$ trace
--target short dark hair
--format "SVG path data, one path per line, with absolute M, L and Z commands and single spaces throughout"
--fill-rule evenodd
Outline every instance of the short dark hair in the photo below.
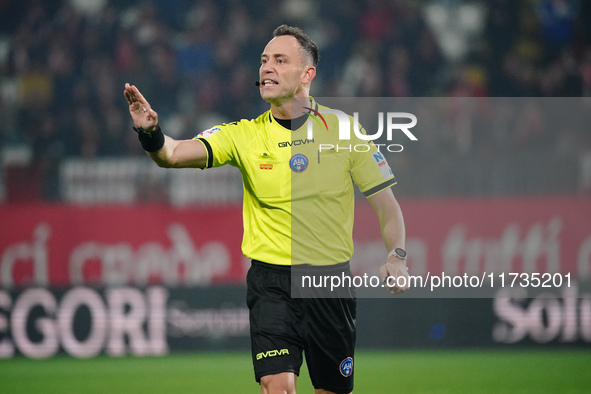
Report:
M 287 35 L 292 36 L 297 39 L 305 56 L 308 57 L 314 67 L 318 66 L 319 58 L 319 52 L 317 44 L 306 34 L 300 28 L 296 27 L 288 26 L 284 24 L 275 29 L 273 33 L 273 37 L 283 36 Z

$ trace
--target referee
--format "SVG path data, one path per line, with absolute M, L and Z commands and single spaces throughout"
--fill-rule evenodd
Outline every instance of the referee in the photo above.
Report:
M 158 115 L 135 86 L 126 83 L 124 94 L 142 146 L 151 158 L 161 167 L 205 169 L 229 164 L 240 169 L 243 179 L 244 196 L 243 213 L 244 230 L 242 252 L 253 261 L 247 275 L 247 304 L 249 308 L 252 351 L 255 379 L 260 383 L 261 393 L 294 393 L 304 354 L 316 393 L 349 393 L 353 391 L 356 303 L 354 288 L 343 288 L 338 297 L 311 296 L 303 289 L 291 286 L 295 271 L 323 275 L 351 276 L 348 262 L 353 252 L 354 183 L 363 192 L 377 213 L 384 241 L 389 252 L 379 273 L 383 280 L 407 277 L 404 222 L 400 208 L 391 190 L 396 181 L 385 159 L 370 141 L 367 153 L 351 149 L 321 149 L 337 145 L 339 121 L 336 116 L 322 111 L 324 107 L 309 96 L 310 86 L 315 76 L 319 57 L 317 45 L 299 28 L 282 25 L 277 28 L 262 54 L 258 85 L 262 98 L 270 104 L 270 109 L 255 119 L 214 126 L 189 140 L 176 140 L 163 134 L 158 124 Z M 323 114 L 321 121 L 313 122 L 313 138 L 308 138 L 308 117 Z M 409 288 L 393 286 L 388 289 L 395 295 Z M 353 136 L 349 146 L 368 143 Z

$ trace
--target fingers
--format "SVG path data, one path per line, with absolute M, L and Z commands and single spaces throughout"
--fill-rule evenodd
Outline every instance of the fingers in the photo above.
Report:
M 146 99 L 144 97 L 139 91 L 135 85 L 131 85 L 133 86 L 130 86 L 130 91 L 133 92 L 133 97 L 135 97 L 135 100 L 141 104 L 143 106 L 147 108 L 149 108 L 149 106 Z
M 124 93 L 125 97 L 130 104 L 138 102 L 139 103 L 147 108 L 147 102 L 143 95 L 141 94 L 135 85 L 131 85 L 128 83 L 126 83 Z
M 408 271 L 406 265 L 401 265 L 388 263 L 380 268 L 380 275 L 385 285 L 389 290 L 393 294 L 398 294 L 407 291 L 410 287 Z
M 133 100 L 131 96 L 128 92 L 129 91 L 125 90 L 124 93 L 125 98 L 129 105 L 133 104 Z
M 158 122 L 158 114 L 154 110 L 150 108 L 145 110 L 148 116 L 148 122 L 157 124 Z
M 137 88 L 136 86 L 125 83 L 124 96 L 129 106 L 130 114 L 136 126 L 144 129 L 150 131 L 154 129 L 158 123 L 158 114 L 151 107 L 147 101 Z
M 409 282 L 409 278 L 408 271 L 406 266 L 402 266 L 404 267 L 399 267 L 398 270 L 395 275 L 396 279 L 396 286 L 393 292 L 393 294 L 398 294 L 404 292 L 408 290 L 410 286 Z
M 138 102 L 137 98 L 132 88 L 129 84 L 130 83 L 126 83 L 124 93 L 125 98 L 129 105 L 131 106 Z

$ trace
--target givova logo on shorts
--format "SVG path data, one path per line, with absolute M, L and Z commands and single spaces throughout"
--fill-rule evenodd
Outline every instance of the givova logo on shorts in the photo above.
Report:
M 353 372 L 353 361 L 352 357 L 349 357 L 344 360 L 341 363 L 339 368 L 341 373 L 344 377 L 350 377 Z
M 286 355 L 290 354 L 288 349 L 280 349 L 278 350 L 270 350 L 265 352 L 261 352 L 256 355 L 256 359 L 259 360 L 263 358 L 273 357 L 277 356 Z

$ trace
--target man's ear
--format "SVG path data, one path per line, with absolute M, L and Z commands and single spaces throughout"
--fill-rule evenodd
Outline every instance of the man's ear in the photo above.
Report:
M 301 81 L 304 84 L 309 84 L 314 78 L 316 74 L 316 68 L 312 66 L 309 66 L 305 68 Z

